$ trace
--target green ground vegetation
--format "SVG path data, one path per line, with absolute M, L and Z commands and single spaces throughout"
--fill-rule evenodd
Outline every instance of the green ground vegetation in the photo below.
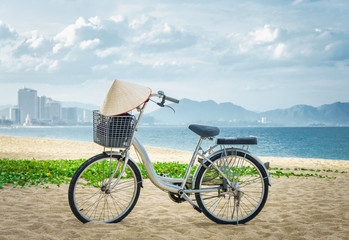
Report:
M 50 183 L 59 186 L 64 183 L 69 183 L 73 175 L 78 168 L 86 159 L 70 160 L 24 160 L 0 159 L 0 189 L 5 185 L 10 184 L 15 188 L 18 186 L 22 188 L 34 186 L 40 186 L 47 189 Z M 333 173 L 343 174 L 348 172 L 337 170 L 327 169 L 283 168 L 270 168 L 269 170 L 271 177 L 313 177 L 333 179 L 337 178 L 329 173 Z M 155 170 L 158 175 L 162 173 L 171 178 L 183 178 L 189 164 L 183 164 L 176 162 L 161 163 L 159 162 L 153 164 Z M 147 175 L 143 165 L 139 164 L 143 177 L 147 179 Z M 192 173 L 194 172 L 197 166 L 193 166 Z

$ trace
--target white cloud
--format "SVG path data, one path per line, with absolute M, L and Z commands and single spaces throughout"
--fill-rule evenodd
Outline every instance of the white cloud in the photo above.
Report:
M 15 30 L 8 25 L 3 22 L 0 19 L 0 41 L 3 40 L 13 39 L 17 38 L 17 34 Z
M 97 16 L 90 18 L 87 20 L 95 26 L 95 27 L 99 27 L 101 24 L 101 19 Z
M 274 42 L 277 38 L 279 34 L 279 29 L 275 28 L 276 29 L 271 29 L 270 25 L 264 25 L 263 29 L 258 29 L 255 31 L 250 33 L 250 35 L 254 37 L 254 40 L 257 44 Z
M 80 44 L 80 48 L 83 50 L 88 49 L 92 49 L 97 47 L 100 43 L 100 39 L 96 38 L 92 40 L 86 40 L 81 42 Z
M 166 33 L 170 33 L 172 29 L 169 25 L 170 24 L 166 23 L 163 25 L 163 32 Z
M 111 16 L 109 19 L 116 23 L 119 23 L 124 21 L 124 17 L 121 15 L 117 15 L 115 16 Z
M 279 43 L 275 48 L 273 53 L 273 57 L 276 59 L 278 59 L 284 54 L 285 50 L 285 44 L 281 43 Z
M 95 53 L 98 57 L 103 58 L 108 57 L 108 56 L 120 53 L 121 49 L 120 47 L 110 47 L 112 48 L 108 48 L 101 50 L 97 49 Z
M 47 69 L 49 73 L 50 72 L 51 72 L 57 69 L 58 67 L 58 62 L 57 60 L 43 59 L 42 58 L 41 62 L 37 62 L 37 65 L 34 67 L 35 71 L 39 71 L 43 69 Z
M 75 43 L 76 37 L 76 29 L 80 28 L 82 26 L 88 25 L 87 24 L 83 18 L 81 17 L 77 19 L 75 23 L 68 26 L 62 31 L 55 36 L 54 39 L 56 41 L 62 43 L 63 46 L 67 47 L 71 46 Z
M 101 19 L 100 18 L 96 16 L 96 17 L 89 18 L 87 22 L 83 17 L 79 17 L 75 22 L 74 24 L 71 24 L 64 29 L 64 30 L 57 34 L 54 38 L 55 41 L 60 43 L 65 47 L 69 47 L 74 45 L 79 38 L 81 38 L 80 32 L 86 29 L 92 30 L 100 28 L 101 23 Z M 57 47 L 56 50 L 57 52 Z
M 30 48 L 36 49 L 40 46 L 41 46 L 44 40 L 44 37 L 42 35 L 38 36 L 36 35 L 38 34 L 37 31 L 34 31 L 32 34 L 31 38 L 27 39 L 26 41 L 29 45 Z
M 63 46 L 63 44 L 61 43 L 57 43 L 57 45 L 56 43 L 52 49 L 52 52 L 55 54 L 59 52 L 59 51 Z
M 48 70 L 51 71 L 56 70 L 58 67 L 58 61 L 56 60 L 52 61 L 48 66 Z
M 129 27 L 133 29 L 136 29 L 140 27 L 146 23 L 147 21 L 148 23 L 149 18 L 144 15 L 143 15 L 139 18 L 137 18 L 133 20 L 129 23 Z

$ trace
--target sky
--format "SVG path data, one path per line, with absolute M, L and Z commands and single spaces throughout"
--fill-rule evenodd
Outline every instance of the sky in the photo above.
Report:
M 211 99 L 218 103 L 231 102 L 252 111 L 264 111 L 280 108 L 286 108 L 299 104 L 318 106 L 339 101 L 349 103 L 349 2 L 341 0 L 270 0 L 256 1 L 246 0 L 236 1 L 221 0 L 163 1 L 103 0 L 98 1 L 88 0 L 0 0 L 0 105 L 17 104 L 17 90 L 24 87 L 36 89 L 39 96 L 47 96 L 59 101 L 71 101 L 101 105 L 114 79 L 127 81 L 150 87 L 154 93 L 161 89 L 168 95 L 179 99 L 186 98 L 201 101 Z

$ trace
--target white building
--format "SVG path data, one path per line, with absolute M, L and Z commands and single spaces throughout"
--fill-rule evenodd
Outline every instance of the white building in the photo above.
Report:
M 78 109 L 73 107 L 69 107 L 71 108 L 62 108 L 62 120 L 70 124 L 76 124 L 78 121 Z
M 61 103 L 57 101 L 50 101 L 52 102 L 47 102 L 45 106 L 45 110 L 47 118 L 48 119 L 52 120 L 52 121 L 56 122 L 61 120 L 62 112 L 61 107 Z
M 21 112 L 20 113 L 20 122 L 23 124 L 27 115 L 33 120 L 33 119 L 37 119 L 37 91 L 32 89 L 26 88 L 22 89 L 18 89 L 18 106 Z
M 14 106 L 9 109 L 9 119 L 15 123 L 15 124 L 19 124 L 21 123 L 21 119 L 20 110 L 18 106 Z

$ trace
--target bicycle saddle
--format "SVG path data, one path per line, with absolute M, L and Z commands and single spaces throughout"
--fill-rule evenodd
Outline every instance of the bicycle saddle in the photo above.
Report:
M 219 134 L 220 131 L 219 128 L 210 126 L 194 124 L 190 124 L 188 128 L 195 133 L 202 137 L 213 137 Z

